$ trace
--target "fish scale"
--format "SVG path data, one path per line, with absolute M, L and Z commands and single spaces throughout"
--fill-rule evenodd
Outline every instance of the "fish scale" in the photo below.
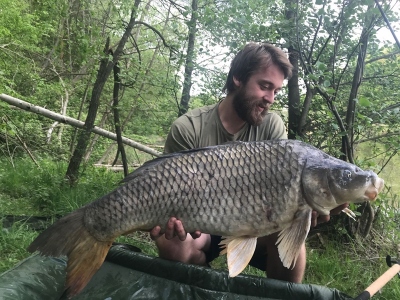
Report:
M 199 231 L 227 237 L 221 242 L 227 256 L 229 275 L 234 277 L 243 270 L 253 255 L 258 237 L 279 232 L 277 245 L 280 258 L 285 268 L 293 267 L 309 230 L 312 210 L 316 210 L 320 215 L 328 215 L 330 210 L 344 203 L 375 200 L 384 183 L 373 171 L 364 171 L 353 165 L 337 159 L 303 142 L 291 140 L 278 140 L 274 141 L 240 142 L 171 154 L 149 161 L 126 177 L 122 185 L 110 193 L 64 217 L 40 234 L 28 248 L 30 252 L 38 250 L 42 255 L 68 255 L 67 276 L 67 286 L 71 295 L 78 293 L 87 283 L 102 263 L 114 239 L 120 235 L 139 230 L 148 231 L 158 225 L 163 229 L 171 216 L 181 220 L 187 232 Z

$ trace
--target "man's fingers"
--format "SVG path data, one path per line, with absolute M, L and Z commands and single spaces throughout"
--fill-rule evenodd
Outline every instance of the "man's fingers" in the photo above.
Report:
M 175 226 L 176 218 L 172 217 L 168 220 L 166 227 L 165 234 L 165 238 L 168 240 L 172 239 L 175 235 L 174 229 L 175 231 Z
M 184 241 L 186 239 L 187 235 L 186 231 L 184 229 L 181 221 L 176 219 L 174 229 L 175 227 L 175 233 L 181 241 Z
M 165 237 L 168 241 L 172 239 L 176 236 L 182 241 L 186 240 L 187 234 L 185 230 L 181 221 L 176 219 L 175 217 L 171 217 L 168 221 L 166 225 L 165 232 Z M 153 240 L 155 240 L 162 235 L 160 226 L 156 226 L 150 231 L 150 235 Z M 196 231 L 190 234 L 195 239 L 199 237 L 200 237 L 201 233 L 200 231 Z
M 161 231 L 161 227 L 159 226 L 157 226 L 153 228 L 150 232 L 150 236 L 152 240 L 155 240 L 162 235 L 160 233 Z
M 324 216 L 320 216 L 317 218 L 317 222 L 318 224 L 320 223 L 324 223 L 329 221 L 330 219 L 330 215 L 322 215 Z
M 201 231 L 197 231 L 199 230 L 196 231 L 192 233 L 190 233 L 193 239 L 196 239 L 200 237 L 201 235 Z
M 324 223 L 329 221 L 330 219 L 330 215 L 319 215 L 318 212 L 314 211 L 312 211 L 311 223 L 311 227 L 314 227 L 321 223 Z
M 312 211 L 311 223 L 311 227 L 315 227 L 317 224 L 318 213 L 316 211 Z

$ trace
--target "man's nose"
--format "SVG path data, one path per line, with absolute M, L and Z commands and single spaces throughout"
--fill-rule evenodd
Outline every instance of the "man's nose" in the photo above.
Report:
M 275 95 L 274 91 L 269 91 L 268 89 L 264 95 L 263 100 L 268 102 L 269 104 L 273 104 L 275 100 Z

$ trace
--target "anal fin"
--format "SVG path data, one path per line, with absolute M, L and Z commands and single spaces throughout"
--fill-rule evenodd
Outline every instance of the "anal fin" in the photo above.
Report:
M 250 261 L 254 253 L 256 247 L 257 241 L 257 237 L 247 236 L 240 237 L 223 237 L 223 240 L 218 244 L 225 247 L 220 254 L 222 255 L 226 253 L 229 272 L 229 277 L 234 277 L 241 273 Z
M 304 243 L 310 229 L 312 212 L 311 208 L 305 208 L 297 211 L 293 220 L 289 227 L 286 228 L 279 233 L 277 241 L 279 255 L 284 267 L 293 269 L 295 265 L 303 243 Z

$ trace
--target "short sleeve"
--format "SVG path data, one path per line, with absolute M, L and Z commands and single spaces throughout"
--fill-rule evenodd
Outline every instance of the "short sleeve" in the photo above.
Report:
M 194 147 L 195 135 L 193 126 L 186 116 L 182 116 L 174 121 L 172 125 L 169 133 L 166 140 L 164 148 L 164 153 L 171 153 L 186 150 L 192 149 L 196 147 Z
M 272 140 L 281 139 L 287 139 L 287 131 L 284 123 L 282 119 L 279 115 L 275 113 L 271 113 L 271 117 L 270 119 L 268 139 Z

